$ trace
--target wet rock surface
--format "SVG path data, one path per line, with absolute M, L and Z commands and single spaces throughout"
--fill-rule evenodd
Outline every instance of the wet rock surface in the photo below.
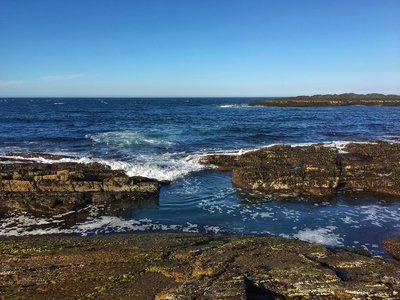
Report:
M 292 147 L 288 145 L 277 145 L 246 153 L 242 155 L 209 155 L 202 158 L 201 163 L 217 165 L 219 170 L 232 170 L 232 182 L 239 187 L 264 191 L 272 193 L 295 193 L 303 195 L 310 195 L 323 196 L 330 195 L 339 191 L 361 191 L 383 193 L 394 195 L 400 195 L 400 144 L 380 141 L 365 143 L 348 143 L 339 153 L 338 149 L 326 147 L 322 144 L 307 146 Z
M 307 107 L 330 106 L 400 106 L 400 96 L 396 95 L 385 95 L 376 93 L 364 95 L 360 94 L 346 93 L 348 94 L 332 95 L 325 95 L 303 96 L 285 98 L 281 98 L 262 101 L 249 104 L 249 106 L 262 106 L 285 107 Z
M 109 167 L 98 163 L 85 164 L 65 162 L 58 162 L 51 164 L 21 161 L 17 160 L 19 155 L 15 155 L 16 159 L 0 164 L 0 206 L 1 210 L 14 209 L 51 213 L 60 213 L 84 207 L 90 204 L 107 204 L 116 202 L 133 201 L 144 198 L 158 196 L 161 183 L 156 180 L 140 177 L 129 177 L 123 171 L 113 170 Z M 58 160 L 64 157 L 48 155 L 49 159 Z M 27 157 L 37 157 L 32 154 Z
M 398 299 L 400 295 L 400 262 L 393 259 L 374 256 L 369 252 L 352 248 L 327 249 L 321 245 L 276 237 L 230 236 L 211 236 L 196 234 L 152 234 L 150 235 L 122 235 L 83 237 L 61 236 L 18 238 L 7 238 L 0 241 L 1 268 L 0 277 L 0 298 L 5 299 L 205 299 Z

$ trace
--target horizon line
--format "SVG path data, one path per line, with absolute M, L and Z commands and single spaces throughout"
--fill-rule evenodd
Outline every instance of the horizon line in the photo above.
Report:
M 4 99 L 5 98 L 89 98 L 131 98 L 285 98 L 303 96 L 327 95 L 332 95 L 353 94 L 362 95 L 377 94 L 388 95 L 386 96 L 392 95 L 399 96 L 400 94 L 388 93 L 389 94 L 375 92 L 365 93 L 344 92 L 346 93 L 328 93 L 324 94 L 320 93 L 310 94 L 298 94 L 295 96 L 285 95 L 287 96 L 278 95 L 280 96 L 238 96 L 240 95 L 234 96 L 180 96 L 182 95 L 176 96 L 118 96 L 77 96 L 19 96 L 4 96 L 0 95 L 0 98 Z

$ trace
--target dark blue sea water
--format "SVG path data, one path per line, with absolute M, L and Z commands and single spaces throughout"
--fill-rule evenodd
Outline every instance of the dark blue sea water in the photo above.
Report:
M 261 99 L 253 98 L 176 98 L 122 99 L 54 98 L 48 99 L 34 98 L 4 99 L 0 100 L 0 153 L 30 151 L 72 155 L 82 162 L 98 161 L 119 169 L 124 169 L 130 176 L 137 175 L 172 180 L 171 185 L 162 188 L 160 198 L 122 207 L 91 207 L 78 213 L 47 217 L 12 211 L 0 218 L 0 235 L 48 234 L 53 233 L 93 234 L 160 230 L 175 231 L 271 234 L 298 238 L 331 246 L 341 245 L 362 247 L 379 254 L 383 253 L 379 240 L 384 237 L 400 233 L 400 199 L 395 197 L 375 196 L 361 193 L 349 195 L 340 194 L 322 203 L 308 204 L 300 198 L 293 202 L 278 201 L 263 193 L 247 191 L 232 186 L 229 172 L 219 172 L 198 164 L 198 159 L 203 155 L 214 152 L 237 153 L 274 144 L 295 144 L 325 142 L 331 147 L 340 146 L 344 141 L 387 140 L 400 137 L 400 107 L 335 107 L 291 108 L 249 107 L 245 104 Z

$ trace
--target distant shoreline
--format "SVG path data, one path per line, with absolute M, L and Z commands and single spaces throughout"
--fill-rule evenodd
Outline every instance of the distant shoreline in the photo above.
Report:
M 375 94 L 377 93 L 362 95 L 364 94 L 360 94 L 346 93 L 348 94 L 332 95 L 329 94 L 325 95 L 303 96 L 273 99 L 250 103 L 249 106 L 261 106 L 284 107 L 311 107 L 334 106 L 400 106 L 400 95 L 391 95 Z

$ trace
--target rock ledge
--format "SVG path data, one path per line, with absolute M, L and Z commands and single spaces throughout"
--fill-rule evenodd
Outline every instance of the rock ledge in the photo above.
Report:
M 288 145 L 277 145 L 246 153 L 238 156 L 232 155 L 209 155 L 202 158 L 201 163 L 217 165 L 220 170 L 233 170 L 232 177 L 232 182 L 241 188 L 260 190 L 268 192 L 289 193 L 297 193 L 303 195 L 312 195 L 323 196 L 330 195 L 338 191 L 364 191 L 400 195 L 400 144 L 381 141 L 360 143 L 349 143 L 340 151 L 334 148 L 330 148 L 323 144 L 307 146 L 292 147 Z
M 120 201 L 134 201 L 135 199 L 153 196 L 158 196 L 161 183 L 156 180 L 140 177 L 130 177 L 120 170 L 113 170 L 109 167 L 98 163 L 91 163 L 87 164 L 58 162 L 52 164 L 28 162 L 11 161 L 11 163 L 0 164 L 0 206 L 4 209 L 15 209 L 53 213 L 64 212 L 84 207 L 90 204 L 102 204 Z M 52 159 L 61 159 L 53 156 Z

